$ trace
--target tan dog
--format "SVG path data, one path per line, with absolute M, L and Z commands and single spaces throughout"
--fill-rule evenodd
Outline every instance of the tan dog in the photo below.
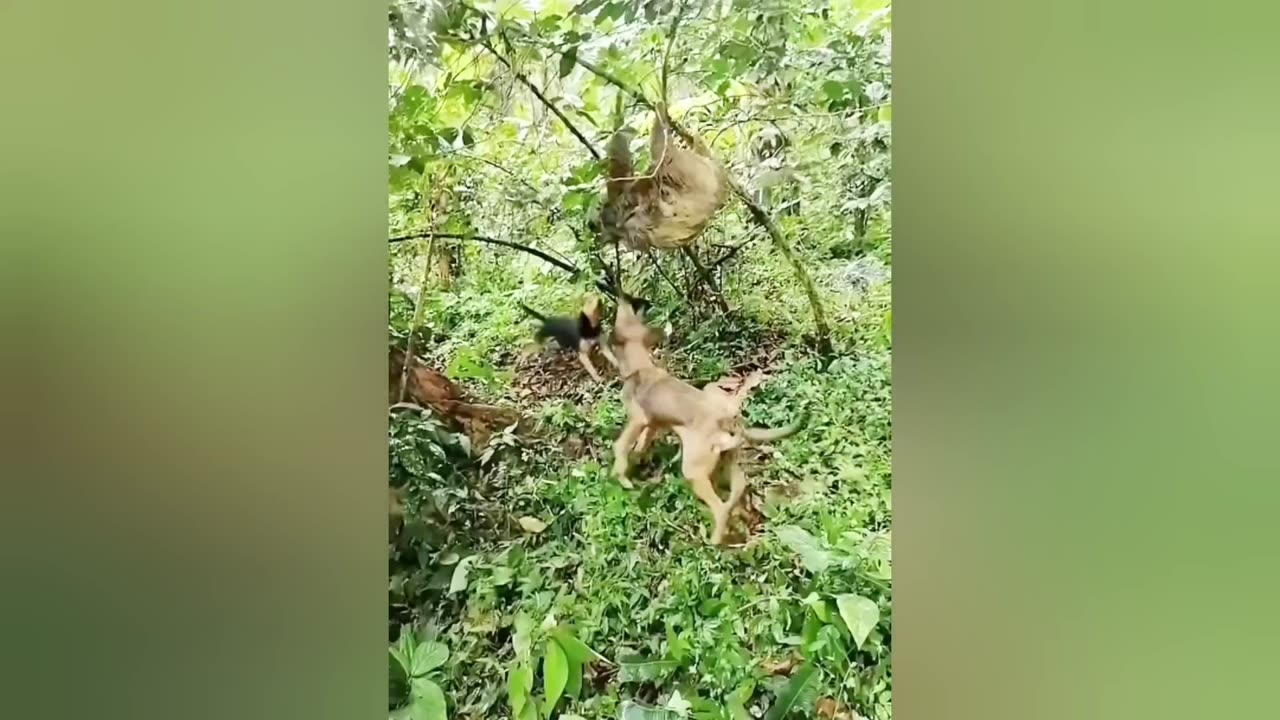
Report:
M 799 424 L 779 429 L 745 428 L 739 416 L 740 400 L 711 385 L 701 390 L 672 376 L 654 364 L 650 352 L 655 334 L 625 301 L 620 301 L 615 321 L 614 342 L 619 372 L 623 379 L 622 398 L 628 421 L 615 443 L 615 473 L 623 487 L 633 487 L 626 477 L 631 450 L 643 453 L 657 436 L 668 430 L 676 432 L 682 447 L 682 472 L 697 497 L 707 505 L 713 515 L 712 544 L 722 544 L 730 515 L 746 491 L 747 480 L 737 462 L 737 449 L 745 443 L 763 443 L 787 437 L 799 430 Z M 730 496 L 722 501 L 714 488 L 713 477 L 717 468 L 727 471 L 730 479 Z

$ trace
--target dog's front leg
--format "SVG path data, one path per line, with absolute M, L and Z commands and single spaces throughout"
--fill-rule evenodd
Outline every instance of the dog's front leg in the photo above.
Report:
M 597 371 L 591 362 L 589 357 L 590 343 L 584 340 L 580 345 L 578 355 L 581 364 L 595 381 L 601 382 L 602 378 Z
M 620 368 L 619 362 L 609 348 L 607 342 L 601 342 L 599 345 L 600 350 L 608 362 L 616 368 Z

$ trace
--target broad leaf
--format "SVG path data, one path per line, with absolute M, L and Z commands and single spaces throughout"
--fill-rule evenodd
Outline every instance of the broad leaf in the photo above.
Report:
M 537 534 L 542 532 L 547 528 L 547 524 L 539 519 L 531 516 L 523 516 L 518 519 L 518 522 L 525 531 L 532 534 Z
M 557 640 L 569 659 L 584 665 L 596 660 L 608 661 L 603 656 L 593 650 L 580 640 L 575 637 L 568 627 L 557 627 L 551 631 L 551 635 Z
M 575 45 L 568 48 L 561 56 L 559 63 L 559 77 L 563 78 L 570 74 L 574 68 L 576 62 L 578 47 Z
M 411 665 L 411 661 L 409 656 L 402 648 L 395 646 L 390 646 L 389 649 L 391 655 L 397 662 L 403 670 L 406 676 L 410 675 Z
M 564 692 L 565 695 L 576 699 L 581 696 L 583 673 L 583 665 L 571 657 L 567 658 L 568 664 L 568 676 Z
M 679 715 L 673 711 L 666 708 L 656 707 L 647 707 L 631 701 L 624 701 L 620 709 L 619 720 L 679 720 Z
M 874 601 L 856 594 L 846 594 L 837 596 L 836 601 L 840 615 L 852 635 L 856 645 L 860 649 L 868 636 L 879 620 L 879 610 L 877 605 Z
M 546 644 L 543 668 L 545 703 L 545 714 L 549 717 L 560 699 L 568 682 L 569 664 L 564 651 L 554 639 L 549 639 Z
M 471 555 L 458 562 L 454 569 L 450 585 L 449 592 L 451 594 L 457 593 L 465 590 L 468 585 L 468 577 L 471 565 L 478 560 L 479 555 Z
M 818 667 L 814 665 L 807 665 L 795 672 L 791 678 L 778 694 L 774 703 L 765 715 L 764 720 L 782 720 L 793 710 L 803 704 L 803 699 L 816 688 L 819 677 Z
M 821 573 L 830 567 L 833 561 L 831 554 L 825 550 L 819 540 L 803 529 L 796 526 L 784 526 L 777 529 L 776 533 L 781 542 L 798 555 L 806 568 L 815 573 Z
M 512 715 L 517 718 L 521 717 L 525 708 L 530 705 L 529 698 L 529 693 L 532 687 L 533 677 L 532 670 L 525 664 L 511 670 L 508 680 L 508 698 L 512 711 Z
M 632 656 L 619 660 L 618 680 L 622 682 L 642 682 L 655 680 L 676 669 L 677 663 L 673 660 L 662 660 L 645 658 L 641 656 Z
M 447 708 L 445 696 L 440 687 L 432 681 L 423 679 L 415 682 L 414 687 L 415 699 L 411 706 L 411 713 L 414 720 L 447 720 Z
M 420 677 L 444 664 L 449 656 L 448 648 L 443 644 L 436 642 L 428 642 L 415 649 L 412 658 L 412 669 L 411 676 Z

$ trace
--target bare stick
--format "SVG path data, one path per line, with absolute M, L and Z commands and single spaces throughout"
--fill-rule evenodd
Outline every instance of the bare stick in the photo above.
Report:
M 523 74 L 516 70 L 510 61 L 497 52 L 487 40 L 480 40 L 482 46 L 511 71 L 514 76 L 529 88 L 534 95 L 546 106 L 587 149 L 598 162 L 603 157 L 586 136 L 578 130 L 566 115 L 546 97 L 538 87 Z
M 407 382 L 414 353 L 413 346 L 414 335 L 418 330 L 421 318 L 435 243 L 434 235 L 429 243 L 414 310 L 406 340 L 405 355 L 399 384 L 398 401 L 403 404 L 406 398 Z

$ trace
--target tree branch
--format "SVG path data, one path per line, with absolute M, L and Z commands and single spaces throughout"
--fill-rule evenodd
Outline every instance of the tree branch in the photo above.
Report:
M 517 243 L 474 234 L 439 232 L 424 230 L 388 238 L 388 243 L 394 243 L 429 238 L 439 238 L 465 240 L 472 240 L 483 243 L 504 247 L 521 251 L 539 258 L 564 271 L 575 277 L 581 274 L 582 270 L 574 265 L 554 257 L 538 249 Z M 604 283 L 596 281 L 595 286 L 610 297 L 614 297 L 613 289 Z
M 729 313 L 730 309 L 723 295 L 705 266 L 701 263 L 693 249 L 687 246 L 681 246 L 682 253 L 688 258 L 695 270 L 697 275 L 708 288 L 721 311 L 725 313 Z
M 487 39 L 479 39 L 480 44 L 512 72 L 515 77 L 528 87 L 531 91 L 567 128 L 587 149 L 598 162 L 603 157 L 586 136 L 578 130 L 566 115 L 545 96 L 539 88 L 535 85 L 523 74 L 516 70 L 510 61 L 496 51 Z
M 716 269 L 726 262 L 731 259 L 748 244 L 753 240 L 749 239 L 731 247 L 731 248 L 719 258 L 712 263 L 711 269 Z
M 472 234 L 437 232 L 426 230 L 389 238 L 387 242 L 392 243 L 433 237 L 438 238 L 465 240 L 473 240 L 484 243 L 515 249 L 535 256 L 571 274 L 578 274 L 581 270 L 573 265 L 550 255 L 540 250 L 518 243 Z

